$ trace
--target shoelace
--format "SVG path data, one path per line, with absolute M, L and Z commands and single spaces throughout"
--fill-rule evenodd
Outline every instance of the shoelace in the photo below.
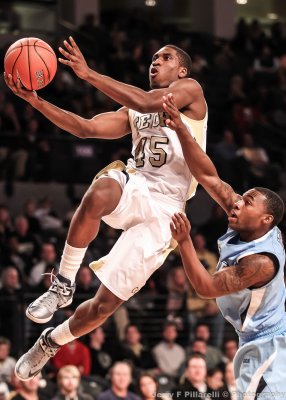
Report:
M 50 279 L 52 284 L 49 290 L 55 292 L 60 295 L 62 294 L 66 296 L 70 294 L 69 288 L 71 287 L 66 283 L 62 282 L 59 281 L 59 280 L 53 272 L 54 270 L 53 268 L 52 271 L 49 273 L 43 273 L 41 274 L 42 276 L 46 275 L 50 275 Z
M 46 342 L 45 337 L 42 338 L 41 347 L 45 354 L 49 356 L 49 357 L 53 357 L 57 352 L 59 349 L 59 347 L 52 347 L 48 344 Z
M 51 286 L 48 291 L 38 298 L 38 303 L 47 307 L 49 311 L 53 311 L 56 306 L 56 309 L 59 304 L 59 298 L 62 303 L 66 303 L 66 296 L 70 296 L 71 292 L 67 283 L 63 283 L 59 281 L 59 280 L 54 273 L 53 274 L 54 269 L 49 273 L 44 273 L 40 275 L 50 275 L 52 285 Z

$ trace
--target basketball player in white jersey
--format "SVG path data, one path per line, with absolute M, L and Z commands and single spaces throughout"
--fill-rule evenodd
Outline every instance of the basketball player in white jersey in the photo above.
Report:
M 162 264 L 174 245 L 169 227 L 170 218 L 176 212 L 184 210 L 186 200 L 195 194 L 197 183 L 193 178 L 185 161 L 178 137 L 165 123 L 166 116 L 163 109 L 162 96 L 172 91 L 181 111 L 182 118 L 188 131 L 205 151 L 206 143 L 207 108 L 201 86 L 195 80 L 188 78 L 191 66 L 190 57 L 182 50 L 172 45 L 165 46 L 154 54 L 149 71 L 151 91 L 145 91 L 102 75 L 90 69 L 74 40 L 70 37 L 70 42 L 64 41 L 65 49 L 59 48 L 65 58 L 60 61 L 73 69 L 77 76 L 85 80 L 123 106 L 119 111 L 100 114 L 89 120 L 59 108 L 38 97 L 37 93 L 24 90 L 19 81 L 14 85 L 11 76 L 5 76 L 5 81 L 14 93 L 28 102 L 57 126 L 81 138 L 95 138 L 114 139 L 122 137 L 131 132 L 133 141 L 132 156 L 126 166 L 120 161 L 113 163 L 98 174 L 84 196 L 72 219 L 58 274 L 49 290 L 33 302 L 26 311 L 27 317 L 38 323 L 44 323 L 50 320 L 57 309 L 71 304 L 75 286 L 75 277 L 89 244 L 97 235 L 101 219 L 114 228 L 122 229 L 123 233 L 108 255 L 90 265 L 102 283 L 95 297 L 81 304 L 70 319 L 57 327 L 45 330 L 31 350 L 20 358 L 16 366 L 16 375 L 23 380 L 27 380 L 38 374 L 47 361 L 57 352 L 60 346 L 90 332 L 100 325 L 124 302 L 140 289 L 153 272 Z

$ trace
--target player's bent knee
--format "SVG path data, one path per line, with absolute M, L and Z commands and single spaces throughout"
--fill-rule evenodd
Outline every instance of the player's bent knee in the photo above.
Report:
M 80 207 L 80 211 L 92 218 L 99 218 L 103 216 L 111 213 L 116 207 L 121 197 L 122 191 L 118 183 L 111 179 L 108 179 L 110 182 L 109 186 L 106 182 L 104 182 L 92 185 L 85 194 L 82 200 Z

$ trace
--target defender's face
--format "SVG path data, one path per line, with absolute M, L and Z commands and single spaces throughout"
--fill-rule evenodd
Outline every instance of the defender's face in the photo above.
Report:
M 164 88 L 169 86 L 173 82 L 183 77 L 182 72 L 184 68 L 180 66 L 179 61 L 176 50 L 172 48 L 168 47 L 164 47 L 155 53 L 152 59 L 152 62 L 149 68 L 149 74 L 150 86 L 152 89 L 157 88 Z
M 254 232 L 260 229 L 264 223 L 265 219 L 269 214 L 267 213 L 265 203 L 266 199 L 264 195 L 254 189 L 252 189 L 243 194 L 243 196 L 235 203 L 233 208 L 228 219 L 229 227 L 239 232 Z

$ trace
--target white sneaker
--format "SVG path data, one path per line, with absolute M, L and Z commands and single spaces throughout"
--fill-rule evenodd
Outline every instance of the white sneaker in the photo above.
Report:
M 32 348 L 19 359 L 16 364 L 15 369 L 15 374 L 20 380 L 25 381 L 29 380 L 39 374 L 44 366 L 49 360 L 52 357 L 59 351 L 60 347 L 51 341 L 48 337 L 49 333 L 55 328 L 47 328 L 41 335 Z
M 49 290 L 42 295 L 34 301 L 29 305 L 26 311 L 26 316 L 33 321 L 37 323 L 45 323 L 51 320 L 54 314 L 59 308 L 63 308 L 69 306 L 72 302 L 75 289 L 75 284 L 71 285 L 71 281 L 67 279 L 58 274 L 55 278 Z

